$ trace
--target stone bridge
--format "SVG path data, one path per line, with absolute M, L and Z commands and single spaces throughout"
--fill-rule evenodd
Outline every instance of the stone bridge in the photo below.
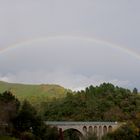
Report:
M 45 121 L 46 125 L 49 125 L 53 127 L 54 126 L 58 128 L 60 133 L 62 133 L 66 131 L 67 130 L 71 129 L 75 131 L 79 132 L 79 133 L 81 136 L 82 137 L 84 136 L 85 138 L 88 134 L 93 133 L 95 133 L 98 137 L 99 139 L 104 135 L 109 132 L 111 132 L 117 129 L 120 125 L 120 123 L 114 122 L 66 122 L 68 121 L 63 122 L 59 121 L 61 122 L 46 121 L 46 123 Z

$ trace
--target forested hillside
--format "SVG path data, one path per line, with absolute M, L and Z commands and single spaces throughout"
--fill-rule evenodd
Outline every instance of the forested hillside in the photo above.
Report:
M 44 119 L 46 120 L 57 121 L 111 121 L 124 122 L 125 125 L 123 125 L 116 131 L 112 133 L 110 133 L 106 135 L 101 139 L 106 140 L 139 140 L 140 138 L 140 96 L 135 87 L 133 91 L 131 91 L 128 89 L 123 88 L 115 86 L 109 83 L 104 83 L 99 86 L 94 87 L 94 86 L 87 87 L 86 89 L 78 92 L 69 93 L 68 92 L 66 97 L 65 98 L 46 103 L 46 105 L 43 105 L 45 114 L 44 115 Z M 96 139 L 93 135 L 88 140 L 92 140 Z
M 41 140 L 57 140 L 59 136 L 58 132 L 56 128 L 52 129 L 49 127 L 44 125 L 44 121 L 48 120 L 51 121 L 112 121 L 125 122 L 125 124 L 116 131 L 112 133 L 106 135 L 101 139 L 106 140 L 140 140 L 140 94 L 138 93 L 136 87 L 132 92 L 128 89 L 123 88 L 115 86 L 109 83 L 104 83 L 99 86 L 94 87 L 92 85 L 84 90 L 76 92 L 67 92 L 66 96 L 63 96 L 63 98 L 56 98 L 40 101 L 42 100 L 36 100 L 37 104 L 39 101 L 39 106 L 33 106 L 27 101 L 20 102 L 11 92 L 7 91 L 0 94 L 0 121 L 1 125 L 8 124 L 6 129 L 0 128 L 0 135 L 9 135 L 9 132 L 13 136 L 17 138 L 22 138 L 30 137 L 34 140 L 40 139 Z M 17 87 L 23 88 L 23 85 L 18 85 Z M 93 140 L 93 136 L 91 139 Z
M 46 103 L 46 107 L 44 104 L 45 115 L 45 119 L 48 120 L 59 120 L 66 121 L 64 120 L 75 121 L 125 121 L 129 120 L 134 119 L 137 114 L 140 113 L 140 95 L 134 90 L 132 93 L 130 90 L 118 87 L 108 83 L 105 83 L 95 87 L 93 86 L 88 87 L 84 90 L 72 93 L 68 93 L 66 97 L 62 99 L 56 100 L 54 102 L 50 102 Z

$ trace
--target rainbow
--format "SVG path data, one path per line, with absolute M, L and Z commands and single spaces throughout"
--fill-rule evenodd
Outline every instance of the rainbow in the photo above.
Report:
M 77 36 L 68 36 L 64 35 L 66 36 L 53 36 L 45 37 L 35 38 L 31 39 L 18 42 L 8 46 L 0 49 L 0 54 L 4 53 L 11 50 L 12 49 L 20 47 L 23 47 L 27 45 L 29 46 L 30 44 L 35 43 L 43 42 L 45 41 L 58 39 L 59 41 L 59 39 L 62 40 L 66 39 L 77 40 L 88 42 L 95 43 L 102 45 L 104 45 L 111 48 L 119 50 L 122 52 L 134 57 L 135 57 L 135 58 L 140 60 L 140 54 L 128 48 L 128 47 L 117 45 L 105 40 L 101 40 L 96 38 L 89 37 Z

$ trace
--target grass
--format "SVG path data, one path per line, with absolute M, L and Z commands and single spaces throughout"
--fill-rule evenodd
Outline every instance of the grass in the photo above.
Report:
M 19 84 L 15 83 L 9 83 L 0 81 L 0 93 L 2 93 L 7 90 L 11 91 L 18 99 L 22 101 L 22 100 L 27 99 L 25 100 L 29 100 L 33 103 L 40 101 L 45 101 L 49 99 L 56 98 L 60 98 L 65 96 L 68 90 L 58 85 L 51 85 L 47 84 L 35 85 Z

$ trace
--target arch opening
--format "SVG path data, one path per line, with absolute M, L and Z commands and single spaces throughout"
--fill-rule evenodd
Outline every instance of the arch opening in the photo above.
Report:
M 89 126 L 89 131 L 88 129 L 89 133 L 93 133 L 93 127 L 91 126 Z
M 83 128 L 83 132 L 87 133 L 87 127 L 85 125 Z
M 108 132 L 111 133 L 113 129 L 112 126 L 109 126 L 108 128 Z
M 103 129 L 103 133 L 104 135 L 107 134 L 107 126 L 104 126 Z
M 99 137 L 103 136 L 102 135 L 102 126 L 99 126 Z
M 97 126 L 94 126 L 94 132 L 97 136 Z
M 63 134 L 64 140 L 81 140 L 83 138 L 83 134 L 78 130 L 73 128 L 69 128 L 71 129 L 67 129 L 63 131 Z

